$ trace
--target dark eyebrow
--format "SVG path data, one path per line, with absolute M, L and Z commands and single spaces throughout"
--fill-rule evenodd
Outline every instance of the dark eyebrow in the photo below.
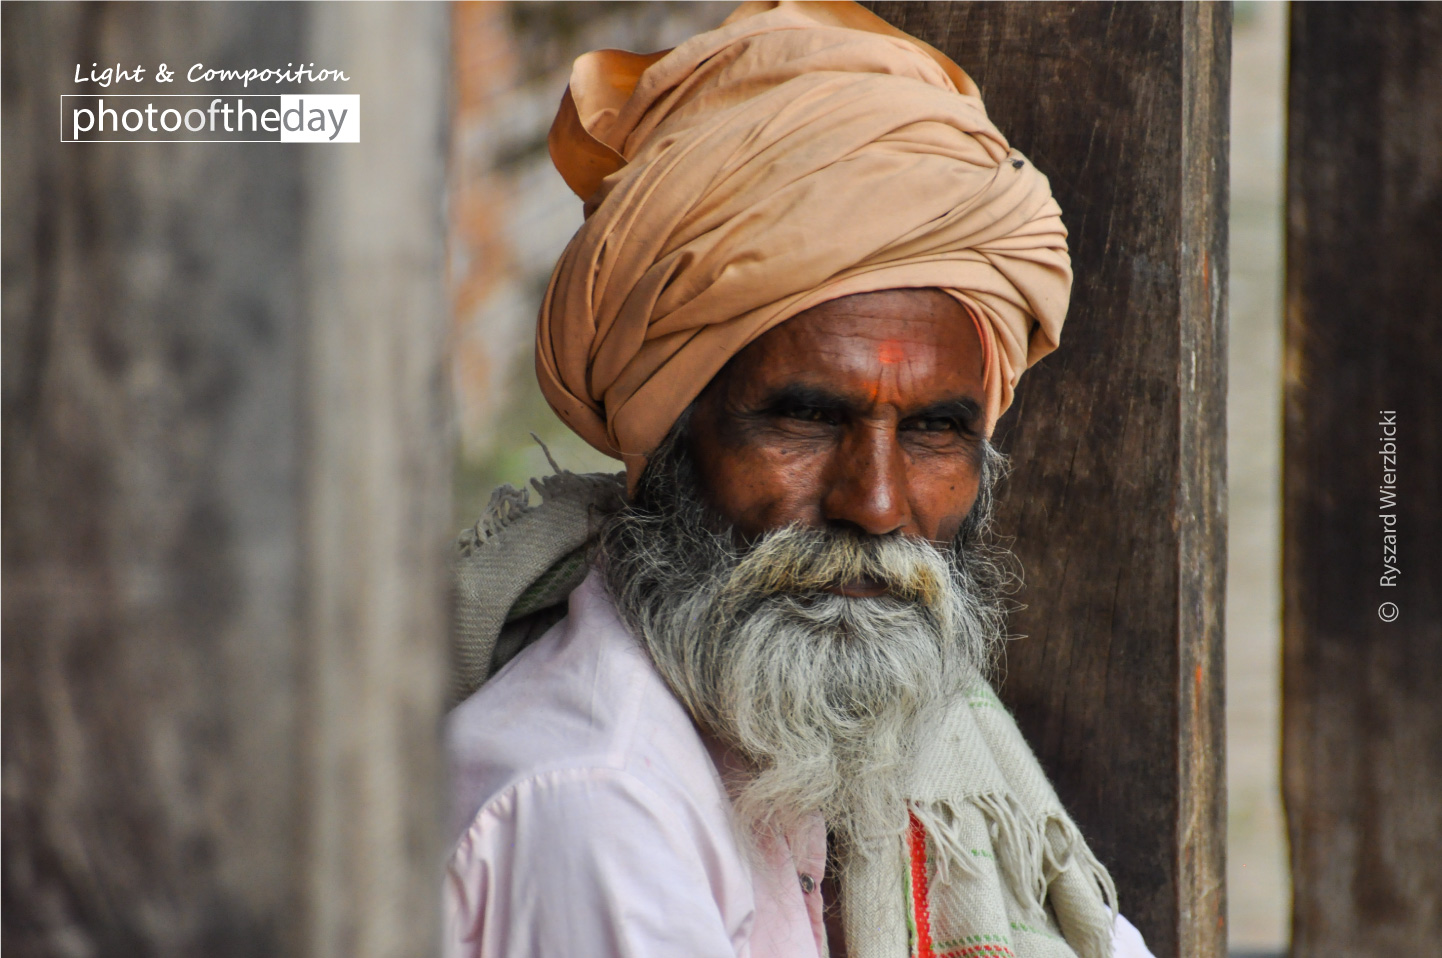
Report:
M 791 383 L 777 388 L 766 396 L 760 404 L 761 408 L 770 412 L 803 409 L 812 409 L 845 414 L 857 414 L 860 408 L 843 396 L 823 388 L 807 384 Z
M 810 384 L 791 383 L 779 387 L 767 395 L 760 404 L 760 409 L 771 413 L 802 409 L 826 411 L 846 416 L 859 416 L 862 412 L 861 405 L 834 391 Z M 969 427 L 973 426 L 983 415 L 982 404 L 968 397 L 957 396 L 935 402 L 905 415 L 904 419 L 953 419 Z
M 972 399 L 964 397 L 955 397 L 934 403 L 910 414 L 905 418 L 912 419 L 953 419 L 969 424 L 974 422 L 983 414 L 981 404 Z

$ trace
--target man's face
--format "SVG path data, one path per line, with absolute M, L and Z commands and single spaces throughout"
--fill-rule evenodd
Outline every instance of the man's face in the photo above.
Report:
M 733 803 L 747 830 L 788 827 L 815 812 L 850 841 L 895 837 L 906 823 L 901 788 L 913 744 L 931 709 L 949 702 L 987 667 L 1005 630 L 1006 559 L 987 534 L 991 485 L 1002 465 L 984 439 L 984 354 L 975 326 L 955 299 L 932 289 L 860 295 L 823 304 L 776 327 L 735 357 L 651 458 L 631 502 L 608 518 L 600 536 L 600 562 L 612 597 L 669 686 L 703 730 L 748 759 L 751 775 Z
M 699 396 L 692 419 L 692 449 L 706 501 L 748 541 L 784 525 L 840 529 L 872 535 L 905 534 L 943 545 L 955 536 L 978 495 L 985 424 L 984 350 L 973 321 L 955 298 L 934 289 L 905 289 L 855 295 L 817 305 L 767 332 L 733 358 Z M 878 584 L 859 581 L 838 586 L 839 593 L 858 597 L 881 594 Z

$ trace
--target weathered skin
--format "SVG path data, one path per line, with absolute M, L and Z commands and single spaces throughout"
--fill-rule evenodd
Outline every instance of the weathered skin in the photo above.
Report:
M 940 544 L 952 539 L 977 497 L 984 426 L 984 351 L 974 324 L 958 301 L 936 290 L 906 289 L 856 295 L 818 305 L 773 328 L 735 356 L 699 397 L 692 422 L 693 450 L 708 501 L 748 539 L 786 525 L 844 528 L 871 535 L 902 534 L 920 536 Z M 842 594 L 879 595 L 878 584 L 859 581 L 837 587 Z

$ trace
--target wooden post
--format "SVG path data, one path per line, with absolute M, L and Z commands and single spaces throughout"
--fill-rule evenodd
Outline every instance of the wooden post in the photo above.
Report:
M 1002 692 L 1068 806 L 1117 881 L 1123 908 L 1159 956 L 1216 956 L 1225 952 L 1222 642 L 1225 556 L 1225 303 L 1230 9 L 1226 4 L 1070 3 L 874 3 L 876 13 L 945 51 L 976 79 L 998 127 L 1049 176 L 1068 225 L 1076 282 L 1062 348 L 1030 372 L 998 434 L 1015 467 L 999 510 L 1000 530 L 1012 535 L 1028 581 L 1012 629 L 1028 637 L 1010 646 Z
M 1437 954 L 1442 931 L 1442 516 L 1442 165 L 1442 9 L 1432 4 L 1294 4 L 1292 8 L 1285 369 L 1283 778 L 1294 882 L 1293 956 Z
M 446 550 L 450 539 L 441 207 L 447 58 L 446 8 L 384 5 L 5 5 L 3 12 L 3 445 L 4 947 L 8 955 L 398 956 L 431 954 L 437 938 L 440 766 L 436 733 L 444 695 Z M 59 143 L 59 95 L 76 92 L 75 65 L 146 64 L 148 81 L 108 92 L 221 92 L 194 84 L 154 85 L 155 66 L 267 67 L 302 61 L 347 72 L 352 82 L 322 91 L 361 95 L 360 145 Z

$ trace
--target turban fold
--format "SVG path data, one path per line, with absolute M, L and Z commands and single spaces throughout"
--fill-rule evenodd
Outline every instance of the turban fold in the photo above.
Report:
M 853 294 L 897 288 L 937 287 L 958 298 L 976 322 L 986 352 L 987 430 L 1007 407 L 1022 371 L 1057 346 L 1072 282 L 1064 227 L 1047 181 L 990 123 L 974 82 L 944 55 L 852 3 L 744 3 L 721 26 L 660 54 L 595 51 L 577 60 L 550 137 L 551 156 L 566 182 L 585 202 L 586 219 L 554 269 L 538 319 L 536 364 L 542 392 L 563 421 L 596 448 L 625 462 L 631 484 L 678 417 L 731 357 L 775 325 L 819 303 Z

